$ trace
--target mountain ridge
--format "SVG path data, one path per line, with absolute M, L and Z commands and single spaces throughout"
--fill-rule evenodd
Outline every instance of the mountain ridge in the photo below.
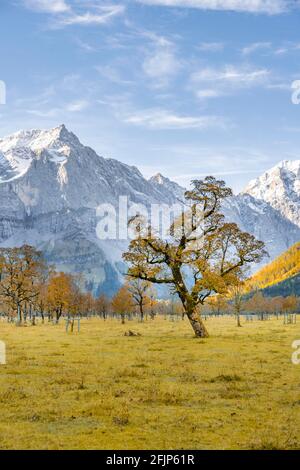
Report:
M 23 243 L 29 243 L 43 250 L 50 262 L 54 262 L 59 270 L 70 272 L 83 272 L 88 287 L 97 293 L 103 289 L 110 293 L 120 285 L 124 268 L 121 254 L 127 247 L 127 240 L 100 240 L 96 234 L 98 205 L 109 204 L 117 208 L 120 196 L 127 196 L 129 205 L 142 204 L 149 208 L 151 204 L 181 204 L 186 190 L 173 181 L 159 173 L 147 180 L 135 166 L 130 166 L 115 159 L 102 157 L 89 147 L 82 144 L 76 135 L 68 131 L 64 124 L 49 130 L 40 130 L 20 131 L 0 140 L 0 246 L 17 246 Z M 285 206 L 267 201 L 261 185 L 260 198 L 244 192 L 225 201 L 222 208 L 228 221 L 236 222 L 240 227 L 266 242 L 272 260 L 300 239 L 300 220 L 295 224 L 291 217 L 286 216 Z M 255 191 L 251 185 L 249 192 Z M 107 287 L 111 284 L 111 290 Z
M 286 218 L 299 227 L 300 227 L 300 160 L 283 160 L 269 170 L 264 173 L 259 177 L 249 182 L 243 192 L 251 195 L 257 199 L 262 200 L 268 203 L 275 209 L 280 211 Z
M 31 130 L 18 132 L 0 140 L 1 163 L 0 168 L 0 246 L 17 246 L 24 243 L 32 244 L 45 252 L 47 259 L 56 264 L 57 269 L 69 272 L 83 272 L 90 288 L 97 292 L 102 285 L 112 284 L 112 290 L 121 283 L 124 270 L 122 262 L 122 253 L 127 247 L 126 241 L 118 240 L 101 240 L 97 237 L 96 230 L 98 221 L 97 210 L 101 204 L 109 204 L 117 208 L 120 196 L 127 196 L 129 205 L 142 204 L 148 207 L 152 204 L 171 204 L 177 202 L 176 196 L 166 189 L 147 181 L 136 167 L 130 166 L 113 159 L 105 159 L 89 147 L 82 145 L 78 138 L 63 125 L 48 131 Z

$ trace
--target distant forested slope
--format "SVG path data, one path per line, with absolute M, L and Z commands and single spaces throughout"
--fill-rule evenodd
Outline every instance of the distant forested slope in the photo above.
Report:
M 259 289 L 264 291 L 265 294 L 272 296 L 282 295 L 285 296 L 294 294 L 299 296 L 300 290 L 300 242 L 294 245 L 272 262 L 264 267 L 249 280 L 247 284 L 247 290 L 251 291 Z

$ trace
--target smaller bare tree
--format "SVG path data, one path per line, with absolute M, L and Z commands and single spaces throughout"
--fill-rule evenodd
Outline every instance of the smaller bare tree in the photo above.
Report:
M 241 314 L 244 304 L 244 281 L 241 279 L 236 279 L 234 284 L 228 289 L 228 293 L 229 301 L 232 305 L 233 311 L 236 317 L 237 325 L 238 327 L 242 327 L 241 321 L 240 318 Z
M 148 295 L 149 287 L 149 282 L 143 281 L 139 279 L 132 279 L 128 285 L 128 289 L 131 295 L 133 302 L 134 305 L 138 310 L 140 314 L 140 321 L 143 322 L 144 320 L 145 309 L 148 304 L 149 304 L 149 300 L 150 300 Z

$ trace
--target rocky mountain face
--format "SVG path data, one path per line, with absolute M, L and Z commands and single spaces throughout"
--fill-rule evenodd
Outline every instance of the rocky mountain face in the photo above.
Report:
M 233 197 L 224 202 L 223 207 L 223 212 L 227 220 L 234 222 L 243 230 L 254 235 L 258 239 L 264 241 L 269 255 L 269 257 L 265 259 L 258 265 L 253 266 L 253 270 L 257 270 L 265 264 L 275 258 L 295 243 L 300 240 L 300 228 L 265 201 L 255 198 L 250 195 L 245 193 Z
M 178 204 L 184 199 L 184 189 L 160 174 L 146 180 L 136 167 L 129 166 L 113 159 L 106 159 L 96 154 L 92 149 L 81 144 L 77 137 L 63 126 L 44 131 L 40 130 L 22 131 L 0 140 L 0 246 L 17 246 L 27 243 L 43 250 L 48 260 L 56 265 L 56 269 L 74 273 L 84 273 L 87 287 L 97 293 L 103 291 L 110 295 L 120 284 L 125 267 L 122 261 L 122 254 L 128 242 L 125 236 L 116 240 L 99 238 L 96 230 L 99 223 L 99 206 L 106 209 L 100 211 L 103 218 L 107 209 L 112 219 L 120 206 L 120 197 L 128 199 L 127 210 L 134 204 L 142 204 L 148 208 L 153 204 Z M 272 259 L 300 239 L 299 195 L 297 162 L 284 162 L 271 176 L 272 171 L 249 185 L 244 194 L 232 197 L 224 205 L 224 212 L 228 220 L 236 222 L 239 226 L 265 241 Z M 277 183 L 271 182 L 274 177 Z M 124 208 L 124 201 L 120 217 Z
M 121 281 L 124 266 L 122 262 L 122 253 L 128 244 L 126 240 L 102 240 L 98 238 L 96 231 L 98 221 L 97 208 L 102 204 L 109 204 L 114 208 L 119 208 L 119 196 L 127 197 L 129 207 L 133 204 L 142 204 L 148 207 L 152 204 L 170 204 L 177 201 L 177 197 L 167 188 L 144 178 L 137 168 L 126 165 L 118 161 L 101 157 L 90 148 L 83 146 L 75 135 L 70 132 L 63 125 L 48 131 L 35 130 L 17 133 L 0 141 L 0 245 L 5 246 L 16 246 L 26 243 L 34 245 L 45 252 L 47 259 L 55 264 L 57 269 L 69 272 L 83 272 L 88 287 L 96 292 L 100 290 L 111 293 Z

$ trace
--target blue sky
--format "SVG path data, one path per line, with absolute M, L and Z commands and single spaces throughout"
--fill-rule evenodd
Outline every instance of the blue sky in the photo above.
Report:
M 293 80 L 300 80 L 300 2 L 284 0 L 131 0 L 125 1 L 77 0 L 0 0 L 0 79 L 7 84 L 7 105 L 0 105 L 0 137 L 24 128 L 48 128 L 64 123 L 86 144 L 96 149 L 99 154 L 136 165 L 147 177 L 159 171 L 185 186 L 191 178 L 212 174 L 222 176 L 237 192 L 251 179 L 283 159 L 300 159 L 300 107 L 291 103 Z

